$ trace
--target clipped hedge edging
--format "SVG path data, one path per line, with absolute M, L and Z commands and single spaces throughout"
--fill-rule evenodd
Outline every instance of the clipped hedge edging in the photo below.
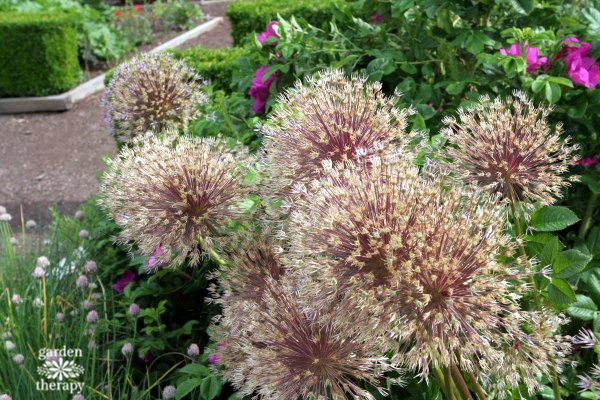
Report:
M 61 93 L 76 86 L 82 75 L 78 60 L 78 46 L 75 27 L 75 17 L 69 14 L 56 12 L 37 12 L 33 13 L 11 12 L 0 12 L 0 97 L 44 96 Z
M 346 0 L 297 0 L 284 2 L 280 0 L 256 0 L 252 1 L 244 1 L 229 3 L 227 9 L 226 14 L 229 18 L 231 22 L 231 33 L 235 47 L 241 44 L 245 36 L 253 32 L 259 32 L 265 29 L 268 22 L 277 18 L 278 14 L 287 19 L 293 16 L 297 18 L 302 18 L 312 25 L 322 28 L 327 28 L 332 18 L 336 5 L 340 5 L 352 7 Z
M 236 68 L 236 60 L 247 52 L 244 48 L 225 48 L 213 49 L 197 47 L 181 51 L 179 50 L 172 51 L 173 58 L 183 60 L 187 65 L 191 67 L 203 78 L 208 80 L 214 85 L 216 89 L 230 93 L 233 75 Z

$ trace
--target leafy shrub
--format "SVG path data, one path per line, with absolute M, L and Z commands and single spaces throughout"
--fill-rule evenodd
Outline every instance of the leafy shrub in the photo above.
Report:
M 231 91 L 232 80 L 235 72 L 238 68 L 235 61 L 247 51 L 242 48 L 228 48 L 212 49 L 200 47 L 194 47 L 183 51 L 177 50 L 172 51 L 174 58 L 183 60 L 186 64 L 194 69 L 202 78 L 207 80 L 217 89 L 227 92 Z
M 72 15 L 61 13 L 24 13 L 2 12 L 0 16 L 0 69 L 0 96 L 39 96 L 60 93 L 75 86 L 81 77 L 81 73 L 77 57 L 77 44 L 74 26 L 75 22 Z
M 164 30 L 169 30 L 173 29 L 180 30 L 184 30 L 192 28 L 197 22 L 203 20 L 203 12 L 197 4 L 190 3 L 188 0 L 169 0 L 165 1 L 159 0 L 153 4 L 153 14 L 160 20 L 160 24 Z
M 241 44 L 245 36 L 262 28 L 271 20 L 276 19 L 278 14 L 285 18 L 289 18 L 292 16 L 300 17 L 312 24 L 319 27 L 327 27 L 332 19 L 336 6 L 341 5 L 348 7 L 351 5 L 345 0 L 299 0 L 291 2 L 282 2 L 278 0 L 257 0 L 253 1 L 242 1 L 229 4 L 226 13 L 231 22 L 231 34 L 235 45 Z

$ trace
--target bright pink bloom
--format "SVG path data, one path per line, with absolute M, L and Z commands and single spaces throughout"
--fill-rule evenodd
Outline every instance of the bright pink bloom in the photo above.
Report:
M 371 16 L 371 20 L 376 23 L 379 23 L 384 21 L 384 16 L 379 14 L 374 14 Z
M 527 72 L 531 74 L 536 72 L 535 71 L 542 65 L 547 62 L 547 57 L 539 57 L 539 49 L 534 47 L 527 46 L 525 51 L 526 55 L 527 68 Z M 522 57 L 520 45 L 514 44 L 510 46 L 508 51 L 503 48 L 500 49 L 500 53 L 505 56 Z
M 266 103 L 269 96 L 270 90 L 270 86 L 275 78 L 276 74 L 272 74 L 264 81 L 264 73 L 268 66 L 263 66 L 257 70 L 248 93 L 254 99 L 253 110 L 257 115 L 264 112 Z
M 136 276 L 135 272 L 131 271 L 127 271 L 121 275 L 115 284 L 112 285 L 112 288 L 118 293 L 123 293 L 124 290 L 127 285 L 132 282 L 136 280 Z
M 165 253 L 162 246 L 156 246 L 152 254 L 149 258 L 147 264 L 148 270 L 152 270 L 169 265 L 170 261 L 164 257 Z
M 600 81 L 600 67 L 596 64 L 594 59 L 587 56 L 591 48 L 590 44 L 586 42 L 581 42 L 575 37 L 564 39 L 561 51 L 555 56 L 554 60 L 563 57 L 567 68 L 567 74 L 574 84 L 588 88 L 594 88 Z
M 577 162 L 577 165 L 585 167 L 590 167 L 595 164 L 600 162 L 600 154 L 596 154 L 596 155 L 589 157 L 585 157 Z
M 274 37 L 279 38 L 279 36 L 275 31 L 273 27 L 279 24 L 279 22 L 277 21 L 271 21 L 267 26 L 267 27 L 266 31 L 261 33 L 257 36 L 257 40 L 262 44 L 270 37 Z M 272 42 L 274 43 L 269 43 L 269 45 L 274 45 L 278 42 Z
M 135 8 L 137 12 L 141 12 L 141 5 L 137 4 L 138 5 L 134 5 L 134 9 Z

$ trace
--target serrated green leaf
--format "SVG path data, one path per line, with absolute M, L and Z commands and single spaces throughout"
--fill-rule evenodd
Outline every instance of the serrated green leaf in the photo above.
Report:
M 597 307 L 591 298 L 583 295 L 576 295 L 576 302 L 570 305 L 566 312 L 571 316 L 583 320 L 592 320 L 596 317 Z
M 201 389 L 201 395 L 204 400 L 213 400 L 219 393 L 221 389 L 221 383 L 216 377 L 211 375 L 207 377 L 202 380 Z
M 535 230 L 544 232 L 557 231 L 561 230 L 579 221 L 579 218 L 572 211 L 565 207 L 559 206 L 548 206 L 539 209 L 532 214 L 530 226 Z
M 552 265 L 560 250 L 560 243 L 558 238 L 554 237 L 545 244 L 539 256 L 542 267 Z
M 182 399 L 192 391 L 203 383 L 203 380 L 196 378 L 192 379 L 191 379 L 184 381 L 180 384 L 178 386 L 176 390 L 176 398 L 177 400 L 181 400 Z
M 569 283 L 563 280 L 554 278 L 552 282 L 548 289 L 548 294 L 550 298 L 555 304 L 560 305 L 564 305 L 569 304 L 575 301 L 576 297 L 574 292 Z
M 565 279 L 575 277 L 579 272 L 583 271 L 592 258 L 591 256 L 574 249 L 570 249 L 562 252 L 555 259 L 553 264 L 554 276 L 558 278 Z

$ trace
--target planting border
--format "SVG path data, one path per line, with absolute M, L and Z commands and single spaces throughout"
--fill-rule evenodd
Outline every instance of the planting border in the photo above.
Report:
M 38 97 L 24 97 L 0 98 L 0 114 L 52 111 L 62 111 L 69 110 L 76 102 L 85 98 L 101 90 L 104 86 L 104 82 L 105 74 L 102 74 L 64 93 L 57 95 Z M 178 36 L 171 40 L 156 47 L 149 52 L 152 53 L 176 47 L 187 41 L 213 29 L 223 22 L 223 17 L 216 17 Z

